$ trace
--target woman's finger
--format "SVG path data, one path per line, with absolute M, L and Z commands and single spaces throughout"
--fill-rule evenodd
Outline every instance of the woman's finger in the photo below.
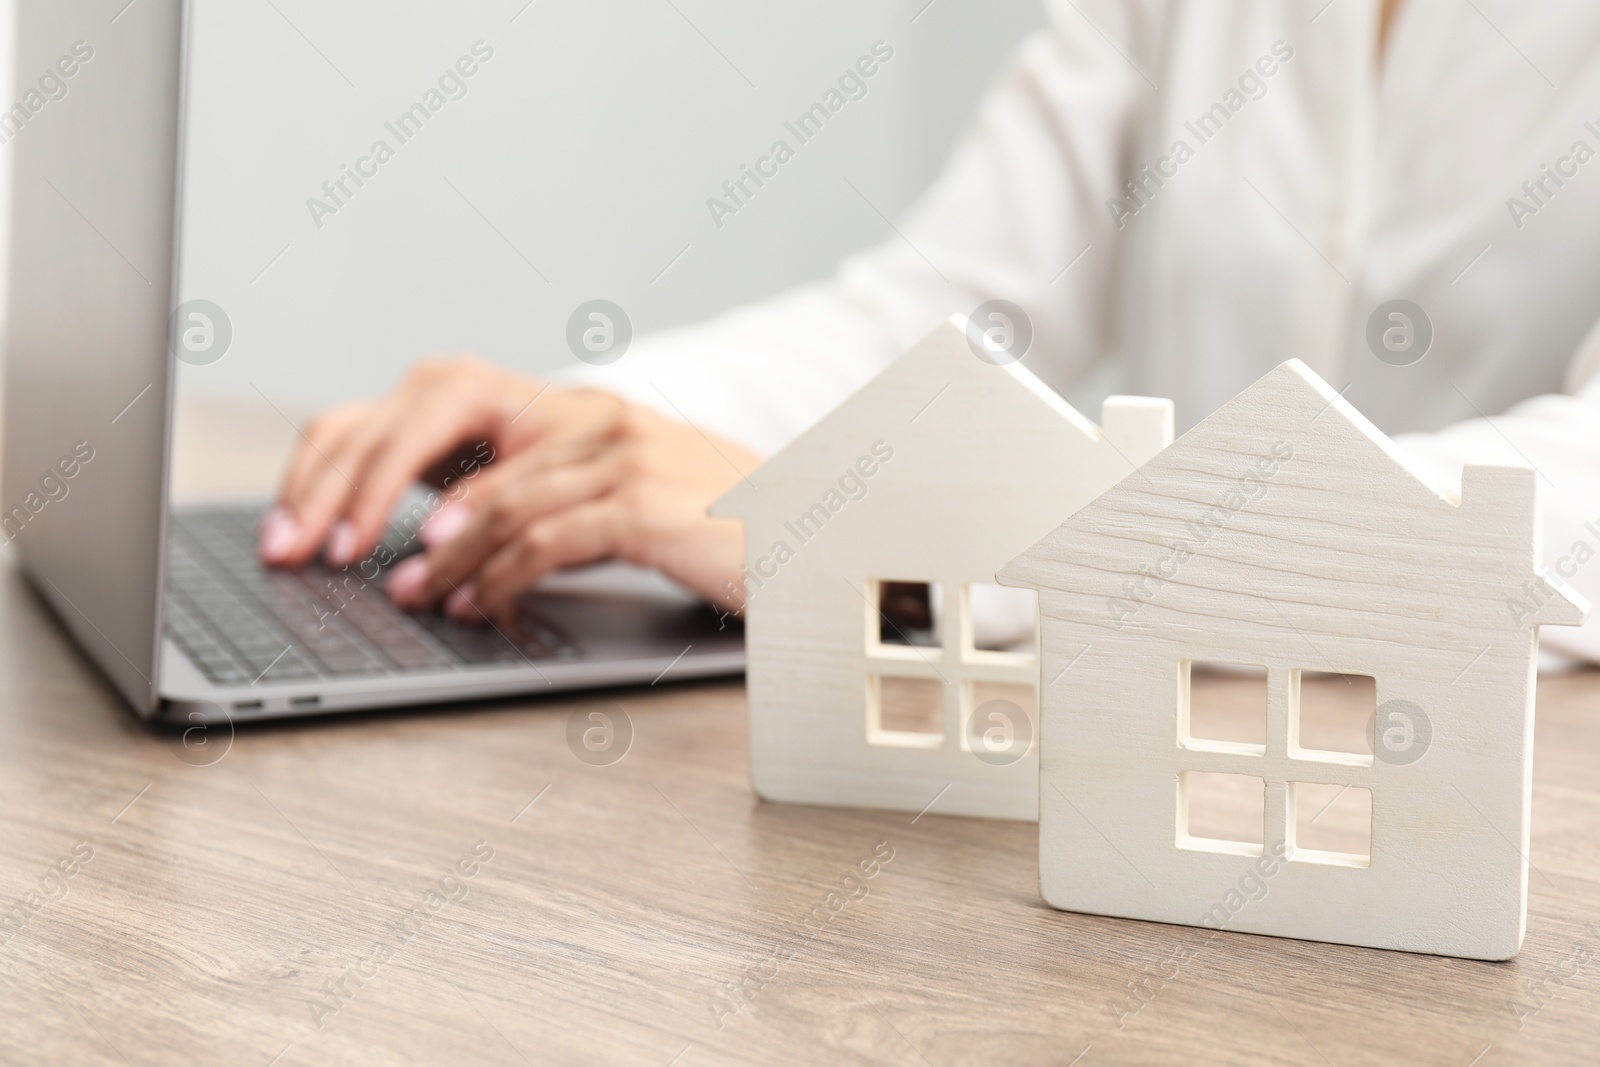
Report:
M 544 441 L 533 445 L 515 456 L 502 458 L 478 471 L 473 477 L 462 479 L 457 499 L 473 510 L 479 509 L 489 500 L 499 495 L 506 487 L 535 476 L 540 472 L 562 466 L 580 464 L 594 458 L 613 446 L 609 434 L 595 433 Z
M 384 405 L 349 429 L 332 449 L 321 451 L 322 464 L 313 466 L 307 484 L 289 509 L 298 527 L 298 540 L 280 562 L 295 567 L 310 560 L 330 538 L 348 500 L 357 492 L 370 461 L 389 435 L 394 421 L 391 405 Z M 348 542 L 349 534 L 340 532 L 334 539 Z M 335 554 L 331 549 L 349 546 L 329 544 L 330 563 Z M 337 565 L 351 561 L 353 556 Z
M 577 438 L 558 440 L 530 447 L 522 453 L 450 478 L 442 488 L 448 500 L 426 522 L 419 531 L 424 547 L 435 548 L 459 536 L 470 522 L 472 515 L 511 484 L 529 478 L 546 469 L 590 460 L 611 445 L 604 435 L 595 434 Z
M 468 441 L 486 442 L 493 434 L 492 419 L 488 412 L 462 407 L 455 410 L 435 399 L 400 412 L 395 422 L 401 431 L 388 435 L 381 448 L 371 456 L 356 490 L 347 496 L 339 518 L 339 527 L 350 532 L 337 534 L 329 543 L 329 562 L 342 567 L 370 550 L 377 543 L 392 512 L 406 490 L 428 470 Z
M 593 562 L 615 556 L 624 533 L 625 513 L 615 496 L 606 496 L 567 508 L 531 523 L 488 559 L 468 587 L 463 584 L 446 601 L 445 611 L 454 617 L 470 619 L 483 615 L 509 621 L 513 618 L 516 599 L 544 576 L 557 569 Z
M 362 421 L 371 417 L 374 403 L 359 403 L 333 409 L 311 421 L 301 433 L 301 443 L 293 455 L 275 503 L 264 518 L 259 533 L 258 549 L 263 560 L 271 564 L 285 564 L 302 542 L 302 529 L 297 514 L 317 476 L 328 464 L 327 453 L 336 450 L 345 437 Z
M 389 592 L 394 601 L 410 608 L 426 607 L 446 597 L 474 576 L 485 562 L 542 517 L 583 503 L 609 492 L 619 478 L 620 464 L 616 456 L 608 453 L 579 462 L 534 470 L 520 478 L 503 483 L 492 495 L 483 495 L 456 536 L 430 548 L 426 555 L 405 561 L 390 575 Z

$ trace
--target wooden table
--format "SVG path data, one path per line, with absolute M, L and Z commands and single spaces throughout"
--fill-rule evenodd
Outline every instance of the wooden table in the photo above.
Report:
M 1117 1064 L 1600 1063 L 1600 674 L 1548 678 L 1540 685 L 1529 931 L 1523 954 L 1508 964 L 1476 963 L 1057 913 L 1038 900 L 1036 827 L 941 817 L 767 805 L 748 788 L 743 690 L 735 681 L 284 723 L 185 737 L 141 726 L 91 671 L 8 563 L 0 571 L 0 909 L 21 904 L 23 918 L 0 934 L 0 1062 L 94 1064 L 643 1064 Z M 570 716 L 624 711 L 634 731 L 627 755 L 606 765 L 581 762 L 567 742 Z

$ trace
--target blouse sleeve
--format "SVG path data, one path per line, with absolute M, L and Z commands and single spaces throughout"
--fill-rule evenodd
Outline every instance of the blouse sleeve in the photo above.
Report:
M 1568 659 L 1600 664 L 1600 372 L 1600 326 L 1597 322 L 1577 351 L 1568 371 L 1566 393 L 1540 395 L 1521 402 L 1501 414 L 1459 423 L 1434 433 L 1401 435 L 1395 441 L 1435 471 L 1445 483 L 1459 483 L 1462 466 L 1474 463 L 1525 464 L 1538 469 L 1542 520 L 1542 563 L 1551 576 L 1579 592 L 1597 609 L 1582 627 L 1552 626 L 1541 629 L 1541 650 Z

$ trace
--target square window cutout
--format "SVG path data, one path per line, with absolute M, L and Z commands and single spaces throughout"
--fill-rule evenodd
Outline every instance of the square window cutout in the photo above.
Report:
M 938 647 L 941 643 L 942 590 L 939 583 L 916 582 L 892 580 L 879 580 L 872 583 L 875 587 L 877 642 L 882 646 Z
M 1190 850 L 1221 852 L 1242 855 L 1259 855 L 1263 854 L 1265 806 L 1265 781 L 1255 776 L 1201 771 L 1184 771 L 1179 774 L 1177 798 L 1177 847 Z
M 1298 758 L 1329 759 L 1338 762 L 1370 764 L 1373 751 L 1371 731 L 1376 705 L 1376 682 L 1371 675 L 1296 671 L 1291 686 L 1288 744 L 1291 756 Z
M 969 621 L 970 631 L 964 645 L 971 650 L 982 652 L 1006 652 L 1033 655 L 1037 646 L 1038 622 L 1038 598 L 1036 590 L 1015 588 L 989 584 L 974 583 L 966 585 L 967 607 L 966 617 Z
M 1288 797 L 1290 808 L 1288 823 L 1292 828 L 1290 859 L 1301 862 L 1316 862 L 1347 866 L 1369 867 L 1371 858 L 1372 798 L 1370 790 L 1361 787 L 1299 782 L 1290 782 Z
M 1264 666 L 1204 661 L 1183 661 L 1179 666 L 1178 727 L 1179 743 L 1188 748 L 1241 752 L 1257 755 L 1266 753 L 1268 674 Z
M 1029 684 L 976 681 L 966 683 L 966 703 L 961 743 L 963 750 L 985 752 L 999 760 L 1007 754 L 1019 758 L 1037 743 L 1038 733 L 1037 697 L 1034 686 Z M 979 710 L 993 701 L 1003 701 L 1012 706 L 997 705 L 980 715 Z
M 903 747 L 934 748 L 944 744 L 944 687 L 941 681 L 880 675 L 870 675 L 867 684 L 867 739 L 870 744 Z

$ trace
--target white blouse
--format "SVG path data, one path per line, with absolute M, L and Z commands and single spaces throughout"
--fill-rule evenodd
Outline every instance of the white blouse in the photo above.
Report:
M 1181 433 L 1285 358 L 1301 357 L 1374 422 L 1453 484 L 1464 462 L 1529 462 L 1542 471 L 1546 565 L 1600 606 L 1600 396 L 1600 110 L 1600 4 L 1554 0 L 1405 0 L 1379 57 L 1377 0 L 1065 0 L 1051 5 L 1051 25 L 1026 42 L 933 186 L 885 243 L 845 262 L 835 278 L 689 327 L 644 338 L 617 364 L 580 368 L 568 378 L 604 387 L 768 454 L 792 439 L 945 317 L 1000 298 L 1024 308 L 1034 333 L 1024 364 L 1089 414 L 1111 391 L 1173 397 Z M 1431 322 L 1432 345 L 1418 362 L 1379 359 L 1367 339 L 1375 308 L 1397 298 L 1414 302 Z M 1545 649 L 1600 663 L 1600 610 L 1586 627 L 1545 629 Z

